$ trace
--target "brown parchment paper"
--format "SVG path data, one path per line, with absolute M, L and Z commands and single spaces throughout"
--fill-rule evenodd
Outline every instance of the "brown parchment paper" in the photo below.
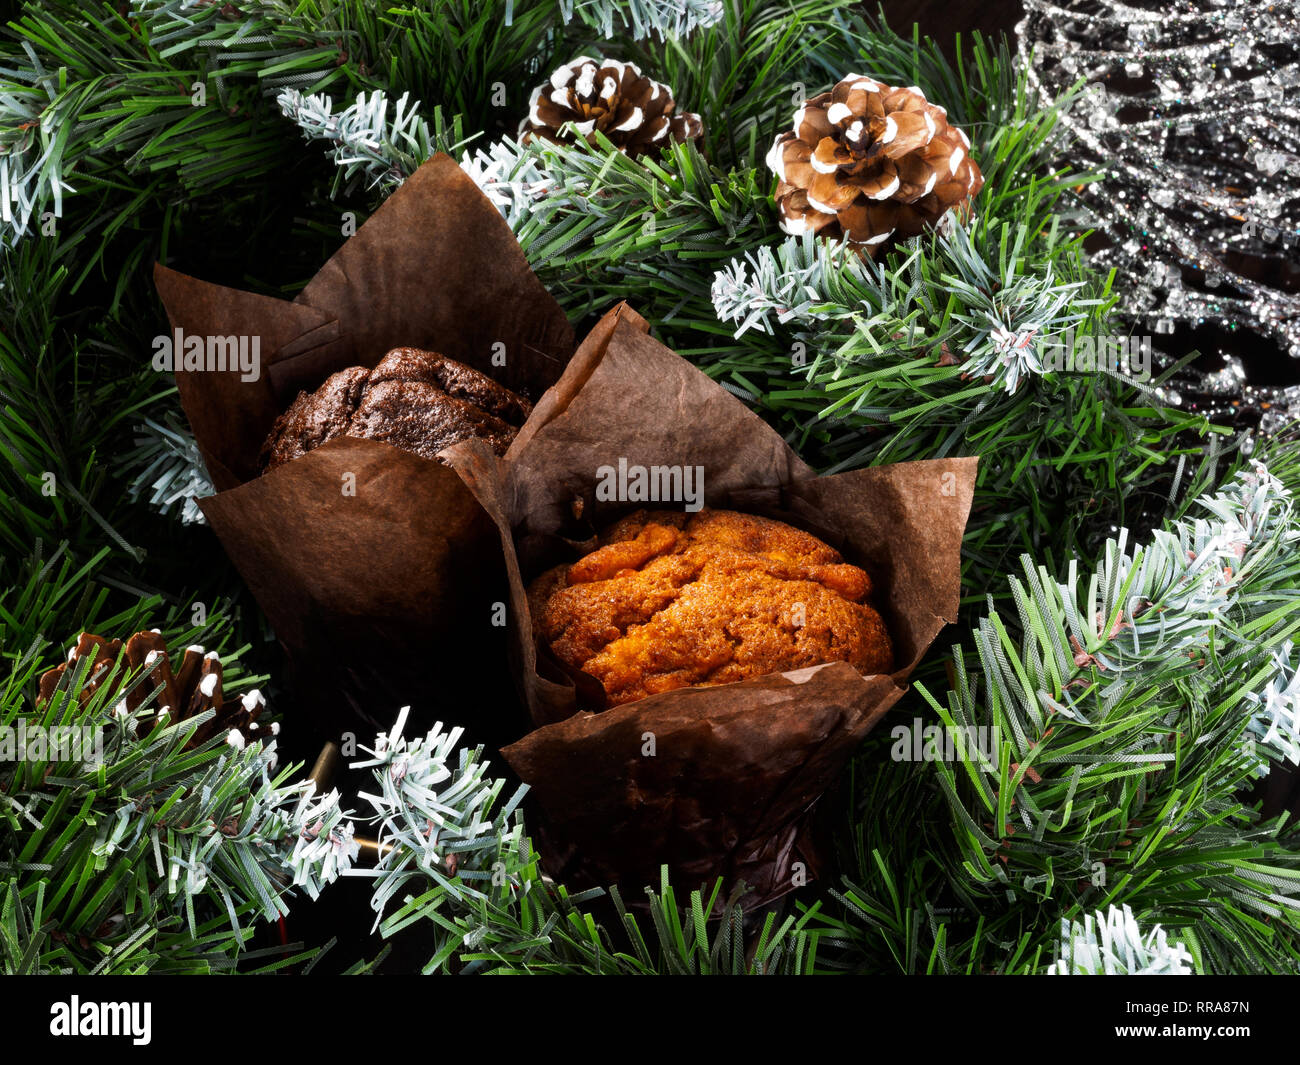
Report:
M 682 887 L 719 877 L 746 882 L 764 903 L 816 878 L 821 865 L 811 820 L 819 796 L 832 784 L 863 737 L 903 693 L 903 682 L 959 606 L 961 541 L 973 494 L 976 458 L 904 463 L 819 478 L 759 416 L 648 334 L 644 321 L 624 304 L 609 313 L 590 334 L 502 461 L 476 441 L 456 446 L 452 460 L 498 526 L 509 576 L 512 669 L 537 728 L 502 751 L 544 813 L 539 835 L 551 874 L 571 885 L 621 883 L 633 891 L 658 882 L 661 863 Z M 589 684 L 581 689 L 533 639 L 525 585 L 546 567 L 581 556 L 607 524 L 639 506 L 681 508 L 681 503 L 605 503 L 595 499 L 596 470 L 623 458 L 630 464 L 704 466 L 704 504 L 779 518 L 822 537 L 873 575 L 874 599 L 893 636 L 896 668 L 892 675 L 862 676 L 844 662 L 721 686 L 677 690 L 604 710 Z
M 434 688 L 432 655 L 440 651 L 452 655 L 476 644 L 474 619 L 488 619 L 487 576 L 501 568 L 495 529 L 453 468 L 373 440 L 342 438 L 259 477 L 258 453 L 276 418 L 301 390 L 317 388 L 333 372 L 355 365 L 373 366 L 394 346 L 425 347 L 472 366 L 535 400 L 558 380 L 573 350 L 573 332 L 559 307 L 532 273 L 513 235 L 499 213 L 449 156 L 439 154 L 420 167 L 340 248 L 292 302 L 207 283 L 157 264 L 155 282 L 172 326 L 189 335 L 260 336 L 262 375 L 250 383 L 231 372 L 176 372 L 179 396 L 219 493 L 199 504 L 286 649 L 304 696 L 318 702 L 346 727 L 352 713 L 384 729 L 399 706 L 424 700 Z

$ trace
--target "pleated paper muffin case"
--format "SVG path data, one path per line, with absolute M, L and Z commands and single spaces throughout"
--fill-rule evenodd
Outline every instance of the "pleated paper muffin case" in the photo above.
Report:
M 478 370 L 533 400 L 557 382 L 573 350 L 573 333 L 563 312 L 534 275 L 507 224 L 469 177 L 445 154 L 424 163 L 335 253 L 294 300 L 286 301 L 205 282 L 158 264 L 154 278 L 173 330 L 189 336 L 257 338 L 262 372 L 252 381 L 237 372 L 175 368 L 178 393 L 218 493 L 198 502 L 229 557 L 261 606 L 291 662 L 297 697 L 338 729 L 386 729 L 400 706 L 434 704 L 448 694 L 437 678 L 449 660 L 470 689 L 475 668 L 500 672 L 499 663 L 486 661 L 494 647 L 483 589 L 504 581 L 494 526 L 451 466 L 374 440 L 341 437 L 260 476 L 259 452 L 276 419 L 301 390 L 314 390 L 335 372 L 356 365 L 372 367 L 393 347 L 430 349 Z M 484 709 L 480 700 L 466 703 L 465 717 Z
M 683 890 L 722 877 L 731 887 L 746 884 L 760 905 L 818 878 L 824 868 L 813 825 L 817 804 L 867 734 L 903 693 L 909 676 L 943 627 L 955 619 L 959 603 L 961 542 L 973 494 L 977 459 L 961 458 L 902 463 L 821 477 L 799 459 L 776 432 L 725 390 L 649 335 L 646 323 L 625 304 L 612 310 L 584 341 L 558 383 L 544 395 L 503 460 L 474 440 L 454 446 L 456 465 L 497 525 L 508 572 L 511 667 L 535 727 L 502 752 L 531 791 L 539 849 L 551 874 L 571 886 L 620 884 L 638 898 L 641 887 L 659 884 L 662 864 Z M 776 518 L 815 534 L 870 573 L 876 590 L 871 600 L 888 624 L 896 655 L 893 673 L 867 676 L 841 661 L 719 686 L 682 688 L 602 709 L 595 678 L 574 678 L 534 638 L 526 587 L 543 570 L 589 552 L 599 532 L 633 509 L 672 503 L 606 502 L 596 497 L 597 471 L 623 460 L 630 464 L 704 467 L 704 505 Z

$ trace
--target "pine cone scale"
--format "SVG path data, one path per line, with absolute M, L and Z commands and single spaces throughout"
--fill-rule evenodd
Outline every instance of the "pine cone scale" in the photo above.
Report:
M 125 642 L 124 655 L 128 666 L 133 669 L 149 668 L 144 678 L 126 697 L 126 709 L 133 714 L 152 694 L 155 689 L 162 688 L 156 703 L 160 709 L 169 708 L 175 713 L 178 701 L 176 688 L 165 644 L 158 633 L 147 631 L 134 634 Z
M 797 134 L 796 143 L 800 143 L 811 151 L 813 146 L 817 145 L 825 138 L 831 137 L 834 131 L 834 127 L 829 120 L 826 110 L 821 108 L 810 108 L 806 106 L 796 114 L 795 127 Z

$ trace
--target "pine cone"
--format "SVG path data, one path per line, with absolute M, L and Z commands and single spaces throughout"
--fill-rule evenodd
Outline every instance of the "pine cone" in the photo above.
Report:
M 556 143 L 575 140 L 574 130 L 561 128 L 571 121 L 588 143 L 595 144 L 595 131 L 599 130 L 620 150 L 634 156 L 653 151 L 670 143 L 701 138 L 703 130 L 700 116 L 691 113 L 673 114 L 674 102 L 669 88 L 643 75 L 635 64 L 582 56 L 552 73 L 549 83 L 538 87 L 531 94 L 529 115 L 519 128 L 523 144 L 538 137 Z
M 178 723 L 211 709 L 216 714 L 196 729 L 186 747 L 196 747 L 224 731 L 229 743 L 242 748 L 247 741 L 278 733 L 278 724 L 263 728 L 256 722 L 266 704 L 256 688 L 234 702 L 224 702 L 221 688 L 222 670 L 216 651 L 205 653 L 202 647 L 192 646 L 185 649 L 178 672 L 173 673 L 167 648 L 157 630 L 135 633 L 125 644 L 126 671 L 113 675 L 114 696 L 145 666 L 148 674 L 120 700 L 114 710 L 122 717 L 137 711 L 160 685 L 159 714 L 148 721 L 149 725 Z M 87 655 L 95 660 L 78 697 L 83 705 L 109 676 L 123 649 L 122 642 L 83 632 L 69 652 L 66 662 L 41 674 L 37 702 L 40 707 L 53 695 L 65 671 Z
M 964 211 L 983 185 L 983 176 L 969 154 L 970 141 L 964 132 L 948 124 L 945 109 L 927 101 L 919 87 L 895 88 L 852 74 L 829 91 L 812 98 L 795 114 L 794 129 L 779 136 L 766 159 L 780 179 L 776 195 L 782 230 L 795 236 L 812 231 L 860 244 L 868 254 L 875 254 L 887 239 L 904 240 L 938 225 L 952 207 Z

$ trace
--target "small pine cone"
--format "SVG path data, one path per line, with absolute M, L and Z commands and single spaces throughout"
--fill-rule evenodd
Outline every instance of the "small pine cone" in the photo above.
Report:
M 68 653 L 66 661 L 40 675 L 37 703 L 41 707 L 53 696 L 64 673 L 84 657 L 93 656 L 94 662 L 79 695 L 82 705 L 112 675 L 114 696 L 127 686 L 127 680 L 144 672 L 144 677 L 120 698 L 113 711 L 124 718 L 138 710 L 156 689 L 161 689 L 155 701 L 159 713 L 140 722 L 144 731 L 155 725 L 172 725 L 212 709 L 215 715 L 196 729 L 187 746 L 193 748 L 224 732 L 232 745 L 242 748 L 247 741 L 277 734 L 279 726 L 262 727 L 257 720 L 266 705 L 259 691 L 252 690 L 236 701 L 225 701 L 221 690 L 222 668 L 217 654 L 194 645 L 185 649 L 179 667 L 173 672 L 170 656 L 157 629 L 134 634 L 125 643 L 83 632 Z M 126 671 L 111 675 L 120 654 L 125 660 Z
M 794 129 L 779 136 L 766 159 L 780 180 L 775 194 L 783 230 L 793 236 L 815 231 L 833 239 L 848 239 L 873 256 L 889 239 L 904 240 L 938 225 L 952 207 L 964 212 L 983 185 L 983 176 L 969 154 L 970 143 L 965 133 L 948 123 L 945 109 L 927 101 L 919 87 L 895 88 L 852 74 L 827 92 L 812 98 L 795 114 Z
M 598 129 L 621 151 L 633 156 L 657 150 L 671 142 L 698 140 L 704 133 L 700 116 L 691 113 L 673 114 L 675 105 L 669 88 L 643 75 L 635 64 L 582 56 L 552 73 L 549 83 L 535 88 L 531 96 L 528 116 L 521 124 L 520 133 L 523 144 L 539 138 L 558 143 L 575 140 L 574 129 L 592 145 Z M 567 130 L 562 127 L 571 122 L 576 125 Z

